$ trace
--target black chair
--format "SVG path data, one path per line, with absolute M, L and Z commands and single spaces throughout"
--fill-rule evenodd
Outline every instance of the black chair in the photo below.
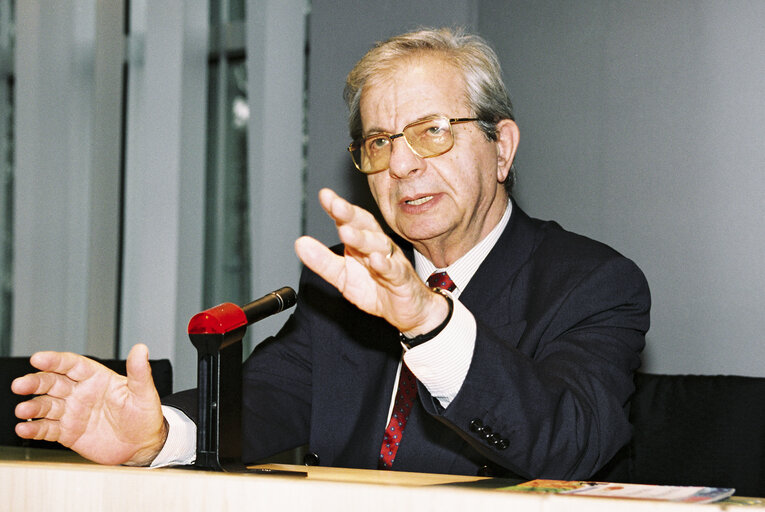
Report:
M 15 433 L 14 429 L 19 420 L 14 416 L 15 405 L 29 398 L 12 394 L 10 387 L 12 381 L 19 376 L 38 371 L 33 368 L 26 357 L 0 357 L 0 445 L 13 446 L 29 446 L 45 448 L 64 448 L 60 444 L 51 442 L 21 439 Z M 166 359 L 160 360 L 150 360 L 152 375 L 160 397 L 163 397 L 172 393 L 172 367 L 170 361 Z M 122 360 L 109 360 L 93 358 L 118 373 L 126 376 L 126 362 Z
M 735 376 L 665 375 L 638 373 L 636 377 L 636 391 L 632 401 L 630 419 L 634 429 L 633 439 L 604 471 L 595 476 L 600 480 L 669 485 L 686 485 L 736 488 L 736 495 L 765 497 L 765 378 Z

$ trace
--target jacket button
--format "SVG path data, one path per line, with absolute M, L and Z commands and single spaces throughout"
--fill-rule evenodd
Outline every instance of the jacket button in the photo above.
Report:
M 494 446 L 500 450 L 508 449 L 509 445 L 509 440 L 504 438 L 503 438 L 501 439 L 500 439 L 494 443 Z
M 305 454 L 303 458 L 304 465 L 309 466 L 318 466 L 320 461 L 318 454 L 312 452 L 308 452 L 310 453 Z
M 476 476 L 483 477 L 490 477 L 494 476 L 494 474 L 492 470 L 488 465 L 484 465 L 477 470 L 476 475 Z
M 479 433 L 483 431 L 483 425 L 482 421 L 478 418 L 475 418 L 470 422 L 469 427 L 472 432 L 476 432 Z

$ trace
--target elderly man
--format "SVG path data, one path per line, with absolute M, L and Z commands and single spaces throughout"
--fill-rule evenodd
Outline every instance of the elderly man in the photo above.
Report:
M 384 220 L 395 234 L 389 236 L 370 214 L 326 189 L 319 192 L 320 202 L 337 227 L 342 245 L 331 250 L 312 238 L 302 237 L 294 245 L 306 268 L 301 279 L 297 308 L 277 336 L 260 344 L 245 363 L 243 389 L 243 459 L 247 462 L 305 444 L 322 465 L 447 473 L 512 475 L 520 477 L 588 478 L 606 464 L 631 435 L 626 412 L 649 323 L 650 294 L 643 275 L 632 262 L 602 244 L 568 232 L 556 224 L 529 218 L 511 199 L 513 165 L 519 134 L 494 52 L 478 37 L 444 29 L 420 31 L 392 38 L 369 51 L 348 75 L 345 96 L 350 109 L 351 154 L 357 168 L 365 175 Z M 194 412 L 184 394 L 167 401 L 179 409 L 160 405 L 151 381 L 146 346 L 136 345 L 129 356 L 126 380 L 77 355 L 47 352 L 34 355 L 31 362 L 44 372 L 19 378 L 12 386 L 17 393 L 40 395 L 17 406 L 17 417 L 35 420 L 17 425 L 21 437 L 56 440 L 99 462 L 136 464 L 190 462 L 194 455 L 194 426 L 178 409 Z

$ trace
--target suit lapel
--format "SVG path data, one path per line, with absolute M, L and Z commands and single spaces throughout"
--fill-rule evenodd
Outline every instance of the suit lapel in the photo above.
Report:
M 493 248 L 482 263 L 463 292 L 460 296 L 460 301 L 474 313 L 483 311 L 488 312 L 494 311 L 496 305 L 504 301 L 498 300 L 504 296 L 508 296 L 514 280 L 522 266 L 528 261 L 536 245 L 539 234 L 539 230 L 528 216 L 514 202 L 512 216 L 504 231 Z

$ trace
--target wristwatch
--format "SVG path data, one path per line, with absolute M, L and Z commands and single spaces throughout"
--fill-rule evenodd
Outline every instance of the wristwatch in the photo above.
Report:
M 400 342 L 408 349 L 410 349 L 422 344 L 436 337 L 446 326 L 449 322 L 452 316 L 454 307 L 453 300 L 449 294 L 445 290 L 438 288 L 432 288 L 432 291 L 440 294 L 446 298 L 448 305 L 448 314 L 442 323 L 434 329 L 427 333 L 411 338 L 406 337 L 403 333 L 399 333 Z

